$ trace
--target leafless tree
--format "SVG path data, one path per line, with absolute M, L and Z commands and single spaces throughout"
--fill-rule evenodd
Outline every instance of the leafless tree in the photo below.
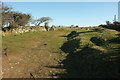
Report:
M 41 18 L 33 21 L 33 22 L 36 26 L 40 26 L 41 23 L 44 23 L 44 28 L 45 26 L 46 31 L 48 31 L 48 24 L 51 20 L 52 22 L 52 18 L 48 17 L 43 17 Z

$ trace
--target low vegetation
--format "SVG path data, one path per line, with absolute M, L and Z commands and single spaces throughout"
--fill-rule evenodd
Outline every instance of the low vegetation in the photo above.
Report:
M 52 78 L 66 78 L 64 77 L 71 78 L 77 78 L 75 77 L 82 78 L 119 78 L 120 74 L 120 68 L 119 70 L 120 64 L 119 65 L 120 53 L 120 42 L 119 44 L 120 36 L 120 32 L 115 30 L 107 29 L 98 27 L 82 28 L 77 27 L 75 28 L 63 27 L 65 28 L 57 28 L 56 30 L 52 31 L 38 31 L 15 35 L 15 33 L 10 34 L 3 37 L 2 41 L 3 41 L 3 70 L 3 77 L 10 77 L 15 78 L 13 77 L 22 78 L 47 78 L 45 77 Z
M 31 16 L 32 15 L 19 12 L 12 11 L 12 9 L 7 6 L 6 7 L 3 3 L 2 8 L 2 17 L 3 17 L 1 29 L 2 37 L 2 70 L 3 78 L 57 78 L 119 78 L 120 74 L 120 22 L 116 22 L 116 21 L 111 24 L 108 20 L 106 25 L 102 25 L 94 27 L 79 27 L 77 24 L 76 26 L 72 25 L 68 27 L 62 26 L 63 27 L 59 26 L 52 25 L 52 27 L 49 27 L 49 23 L 53 19 L 49 17 L 44 17 L 33 20 L 32 21 Z M 29 26 L 30 23 L 32 23 L 36 26 Z M 44 26 L 39 25 L 44 22 Z

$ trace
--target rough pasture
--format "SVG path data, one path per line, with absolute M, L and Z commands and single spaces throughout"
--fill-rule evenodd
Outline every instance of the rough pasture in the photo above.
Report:
M 71 28 L 67 27 L 69 28 L 59 28 L 54 31 L 40 31 L 38 30 L 34 32 L 30 32 L 15 36 L 15 33 L 10 34 L 5 36 L 2 39 L 3 43 L 3 51 L 2 56 L 3 56 L 2 60 L 3 66 L 2 64 L 3 70 L 3 77 L 7 78 L 11 77 L 12 78 L 18 77 L 17 78 L 46 78 L 70 77 L 80 77 L 84 78 L 86 75 L 88 78 L 95 77 L 102 77 L 102 78 L 106 77 L 110 77 L 114 78 L 120 76 L 119 72 L 120 73 L 117 67 L 119 67 L 119 63 L 117 63 L 119 58 L 120 47 L 119 40 L 119 32 L 114 30 L 111 30 L 103 28 L 96 27 L 84 28 Z M 103 42 L 105 44 L 99 44 L 99 42 Z M 96 68 L 97 66 L 97 70 L 93 69 L 93 67 Z M 100 75 L 100 73 L 102 73 L 105 75 Z M 100 62 L 99 63 L 99 64 L 96 63 Z M 109 71 L 111 72 L 106 72 Z

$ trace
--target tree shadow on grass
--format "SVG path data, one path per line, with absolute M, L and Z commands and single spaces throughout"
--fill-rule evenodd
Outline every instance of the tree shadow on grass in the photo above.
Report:
M 116 37 L 118 38 L 114 38 L 110 40 L 107 41 L 110 43 L 120 44 L 120 37 Z
M 94 36 L 96 37 L 92 37 L 90 40 L 91 42 L 98 46 L 109 47 L 109 45 L 108 41 L 106 41 L 102 38 L 98 36 Z
M 71 33 L 66 36 L 68 40 L 72 39 L 78 36 L 79 36 L 79 32 L 73 31 Z
M 63 47 L 62 45 L 60 49 L 66 53 L 74 53 L 72 52 L 77 51 L 75 50 L 79 48 L 80 39 L 71 39 L 73 40 L 69 40 L 63 44 Z
M 120 34 L 117 34 L 118 37 L 108 40 L 109 44 L 110 43 L 120 44 Z
M 60 64 L 64 64 L 63 65 L 55 66 L 49 66 L 49 68 L 65 69 L 66 71 L 66 73 L 58 73 L 54 75 L 50 75 L 53 76 L 59 76 L 61 78 L 119 78 L 120 74 L 120 55 L 116 53 L 116 54 L 113 55 L 113 53 L 105 53 L 99 50 L 86 46 L 80 50 L 81 51 L 71 53 L 66 56 L 66 60 L 65 58 Z
M 80 32 L 75 31 L 71 31 L 71 33 L 66 36 L 64 35 L 59 36 L 62 37 L 67 37 L 67 40 L 73 39 L 74 38 L 78 36 L 79 36 L 79 34 Z
M 59 37 L 67 37 L 67 41 L 68 40 L 72 39 L 78 36 L 80 35 L 78 34 L 88 33 L 95 32 L 97 31 L 93 30 L 91 31 L 85 31 L 81 32 L 73 31 L 69 34 L 66 36 L 67 35 L 62 35 Z
M 59 48 L 66 53 L 68 53 L 68 54 L 64 60 L 59 63 L 64 65 L 54 66 L 56 67 L 48 66 L 51 68 L 58 68 L 65 69 L 66 71 L 66 73 L 57 73 L 56 76 L 59 76 L 61 78 L 119 78 L 120 74 L 120 68 L 119 70 L 120 64 L 120 56 L 117 52 L 111 53 L 109 52 L 105 53 L 97 49 L 89 47 L 89 45 L 84 46 L 84 47 L 80 49 L 82 50 L 77 51 L 75 50 L 79 49 L 80 39 L 74 37 L 74 39 L 72 38 L 69 39 Z M 114 53 L 114 58 L 113 56 Z

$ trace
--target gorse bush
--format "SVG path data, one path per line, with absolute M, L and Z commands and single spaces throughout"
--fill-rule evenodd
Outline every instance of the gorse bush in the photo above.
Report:
M 113 23 L 115 24 L 107 25 L 100 25 L 100 27 L 105 27 L 103 28 L 111 29 L 115 30 L 120 31 L 120 23 L 118 22 L 119 23 L 115 22 Z

